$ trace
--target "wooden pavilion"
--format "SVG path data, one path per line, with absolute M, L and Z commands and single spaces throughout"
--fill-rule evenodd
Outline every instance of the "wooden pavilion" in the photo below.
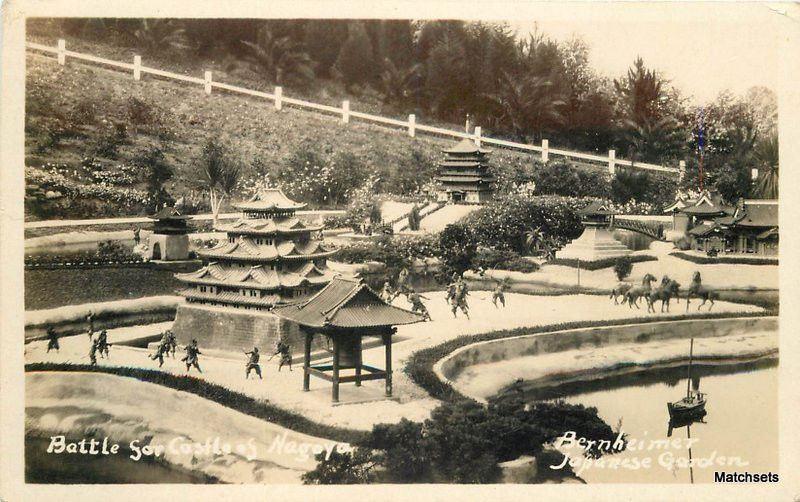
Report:
M 362 280 L 337 277 L 307 301 L 285 306 L 276 307 L 273 311 L 276 315 L 297 324 L 305 335 L 303 391 L 309 391 L 311 375 L 332 382 L 332 401 L 336 404 L 339 400 L 339 384 L 352 382 L 359 387 L 362 381 L 385 379 L 385 396 L 392 397 L 392 336 L 396 331 L 395 326 L 423 321 L 422 315 L 388 304 Z M 362 361 L 362 342 L 364 337 L 381 337 L 385 350 L 385 370 L 365 365 Z M 329 337 L 332 343 L 332 364 L 311 366 L 311 344 L 315 334 Z M 343 375 L 342 370 L 354 370 L 349 374 Z

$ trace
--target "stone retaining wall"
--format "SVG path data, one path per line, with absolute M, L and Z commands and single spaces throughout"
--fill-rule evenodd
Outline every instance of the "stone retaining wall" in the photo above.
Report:
M 295 355 L 301 354 L 304 349 L 304 336 L 296 325 L 281 319 L 269 312 L 186 304 L 178 306 L 173 329 L 179 344 L 186 345 L 193 339 L 197 339 L 199 347 L 227 351 L 251 350 L 256 345 L 262 353 L 271 353 L 278 339 L 282 337 L 292 348 Z M 324 337 L 315 335 L 311 351 L 325 347 Z
M 778 331 L 778 317 L 741 318 L 669 321 L 617 326 L 610 326 L 587 328 L 521 336 L 476 343 L 462 348 L 452 353 L 437 364 L 437 371 L 447 379 L 452 380 L 465 368 L 472 365 L 494 362 L 519 357 L 579 349 L 586 346 L 597 347 L 621 344 L 646 343 L 653 341 L 675 339 L 721 337 L 743 332 Z

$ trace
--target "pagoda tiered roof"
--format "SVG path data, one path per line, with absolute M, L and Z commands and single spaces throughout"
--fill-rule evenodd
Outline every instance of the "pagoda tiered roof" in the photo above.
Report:
M 248 218 L 242 218 L 232 223 L 225 225 L 217 225 L 215 228 L 216 231 L 238 234 L 269 235 L 276 234 L 295 234 L 322 230 L 323 226 L 314 226 L 305 224 L 303 221 L 296 217 L 286 217 L 284 218 L 258 219 Z
M 312 262 L 306 263 L 295 269 L 283 270 L 279 272 L 260 265 L 244 268 L 224 266 L 216 262 L 212 262 L 196 271 L 188 273 L 176 274 L 176 278 L 183 281 L 198 284 L 253 289 L 270 290 L 299 287 L 305 284 L 325 284 L 330 281 L 333 276 L 331 272 L 326 269 L 319 268 Z
M 326 248 L 320 240 L 312 240 L 305 243 L 300 243 L 292 241 L 287 241 L 276 244 L 256 244 L 252 238 L 242 237 L 233 242 L 225 241 L 212 248 L 198 251 L 198 255 L 209 260 L 218 259 L 225 259 L 249 261 L 253 262 L 283 260 L 312 260 L 333 255 L 337 250 Z
M 453 147 L 442 151 L 446 157 L 439 163 L 439 170 L 436 180 L 442 184 L 446 190 L 457 190 L 490 191 L 495 178 L 489 170 L 486 156 L 491 150 L 482 149 L 469 139 L 464 139 Z
M 444 153 L 449 154 L 463 155 L 464 154 L 477 154 L 484 155 L 492 152 L 492 150 L 480 148 L 472 139 L 464 138 L 454 146 L 448 149 L 443 150 Z
M 304 208 L 307 204 L 296 202 L 288 198 L 280 189 L 274 188 L 262 189 L 247 201 L 233 204 L 233 207 L 245 211 L 291 211 Z

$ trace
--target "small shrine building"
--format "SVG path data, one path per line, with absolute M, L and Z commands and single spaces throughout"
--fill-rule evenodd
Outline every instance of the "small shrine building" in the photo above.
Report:
M 390 305 L 361 280 L 337 277 L 315 295 L 306 301 L 276 308 L 275 314 L 286 320 L 297 324 L 305 339 L 303 363 L 304 370 L 303 391 L 309 391 L 311 375 L 332 382 L 332 402 L 336 404 L 339 400 L 339 386 L 343 383 L 353 383 L 359 387 L 363 381 L 382 379 L 385 383 L 385 396 L 392 397 L 392 337 L 396 331 L 395 326 L 424 321 L 422 315 Z M 365 337 L 381 337 L 385 350 L 385 366 L 382 370 L 362 363 L 362 344 Z M 329 337 L 332 344 L 332 360 L 330 364 L 311 365 L 311 350 L 315 337 Z

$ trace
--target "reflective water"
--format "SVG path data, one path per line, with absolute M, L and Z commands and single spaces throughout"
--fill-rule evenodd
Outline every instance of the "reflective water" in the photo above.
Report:
M 568 402 L 596 407 L 600 417 L 613 427 L 621 426 L 621 430 L 637 441 L 637 447 L 617 454 L 604 456 L 605 465 L 584 465 L 584 471 L 578 474 L 589 483 L 691 483 L 713 483 L 715 471 L 763 473 L 778 473 L 777 381 L 777 362 L 762 362 L 731 367 L 694 366 L 693 375 L 700 376 L 700 391 L 707 393 L 706 415 L 702 422 L 674 429 L 670 439 L 681 439 L 666 448 L 663 440 L 667 439 L 669 418 L 666 402 L 680 400 L 686 393 L 686 366 L 601 380 L 589 385 L 584 384 L 550 389 L 537 395 L 525 394 L 528 399 L 550 398 L 560 395 Z M 582 460 L 578 449 L 567 452 L 574 459 Z M 690 444 L 694 467 L 690 471 L 688 463 Z M 620 461 L 620 465 L 612 466 L 610 460 Z M 649 467 L 644 466 L 646 457 L 650 459 Z
M 144 484 L 161 483 L 217 483 L 215 479 L 176 468 L 168 464 L 145 459 L 136 462 L 129 458 L 130 451 L 124 451 L 116 455 L 73 455 L 69 457 L 45 453 L 49 444 L 49 439 L 29 436 L 25 438 L 25 479 L 27 483 L 42 484 L 121 484 L 140 483 Z

